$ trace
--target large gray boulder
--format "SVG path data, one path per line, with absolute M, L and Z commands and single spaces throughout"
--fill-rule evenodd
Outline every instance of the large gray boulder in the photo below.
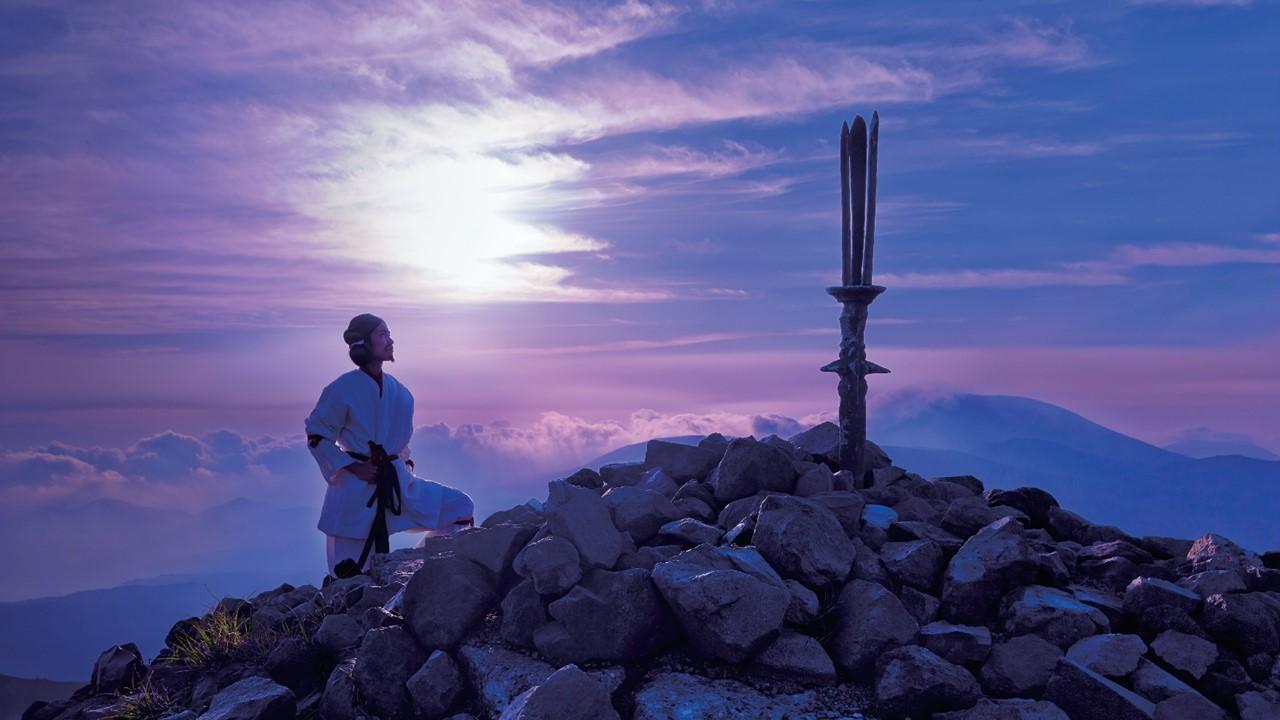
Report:
M 1017 698 L 994 700 L 982 698 L 972 708 L 935 714 L 932 720 L 1071 720 L 1059 707 L 1048 701 Z
M 553 535 L 571 541 L 585 561 L 594 566 L 608 569 L 614 566 L 623 550 L 623 540 L 613 521 L 608 507 L 600 496 L 591 490 L 570 485 L 561 480 L 548 483 L 548 499 L 545 505 L 548 531 Z
M 432 652 L 426 661 L 405 683 L 419 717 L 428 720 L 443 717 L 463 689 L 463 681 L 461 673 L 455 661 L 444 651 L 438 650 Z
M 1074 720 L 1153 720 L 1155 709 L 1154 704 L 1120 685 L 1068 658 L 1062 657 L 1046 688 L 1044 698 L 1058 705 Z
M 752 542 L 763 558 L 783 577 L 798 580 L 815 589 L 842 582 L 848 577 L 855 555 L 854 545 L 846 535 L 836 517 L 822 504 L 808 499 L 786 496 L 768 496 L 761 503 Z
M 923 647 L 907 646 L 888 651 L 877 663 L 876 696 L 881 714 L 886 718 L 923 717 L 930 713 L 971 707 L 981 695 L 977 682 L 967 670 L 945 660 Z
M 320 720 L 345 720 L 356 717 L 356 688 L 353 676 L 356 659 L 352 658 L 339 664 L 331 671 L 321 695 L 317 710 L 317 714 Z
M 1163 579 L 1143 576 L 1139 576 L 1133 579 L 1125 589 L 1123 601 L 1124 611 L 1129 614 L 1138 617 L 1148 608 L 1159 605 L 1172 605 L 1181 609 L 1188 613 L 1194 613 L 1200 605 L 1201 599 L 1199 594 Z
M 1215 644 L 1200 637 L 1172 630 L 1166 630 L 1152 642 L 1151 648 L 1155 656 L 1169 667 L 1197 680 L 1202 677 L 1217 658 L 1219 651 Z
M 351 648 L 358 646 L 363 639 L 364 629 L 354 618 L 347 614 L 331 614 L 324 617 L 314 636 L 315 644 L 335 655 L 339 655 Z
M 239 680 L 220 691 L 214 696 L 207 711 L 199 716 L 199 720 L 292 720 L 296 715 L 296 698 L 289 689 L 267 678 L 254 676 Z
M 1122 678 L 1135 671 L 1142 657 L 1147 652 L 1147 646 L 1138 635 L 1106 633 L 1084 638 L 1076 642 L 1068 649 L 1066 656 L 1093 671 L 1112 678 Z
M 552 536 L 547 536 L 526 545 L 515 558 L 513 567 L 517 574 L 530 581 L 539 594 L 552 596 L 559 595 L 569 590 L 580 580 L 582 575 L 580 554 L 574 544 L 563 538 Z
M 700 479 L 709 474 L 719 461 L 719 454 L 704 448 L 659 440 L 652 440 L 647 443 L 644 464 L 648 468 L 660 468 L 673 479 L 680 482 L 692 479 Z
M 121 645 L 114 645 L 99 655 L 92 670 L 90 684 L 95 694 L 112 693 L 134 687 L 146 675 L 146 666 L 139 650 L 133 642 Z
M 993 646 L 988 658 L 982 667 L 979 675 L 983 688 L 990 694 L 997 697 L 1030 696 L 1038 695 L 1044 688 L 1062 656 L 1061 648 L 1035 635 L 1024 635 L 1014 637 Z
M 539 594 L 530 580 L 525 580 L 513 587 L 504 598 L 500 606 L 501 612 L 500 634 L 503 640 L 512 646 L 524 648 L 534 648 L 533 638 L 535 631 L 551 620 L 546 609 L 546 598 Z
M 473 690 L 477 704 L 486 716 L 499 717 L 517 696 L 550 677 L 556 668 L 548 663 L 496 645 L 487 645 L 466 643 L 457 650 L 457 661 L 469 685 Z M 611 693 L 617 690 L 625 678 L 623 669 L 615 666 L 587 672 Z
M 1079 601 L 1072 595 L 1061 590 L 1042 586 L 1029 586 L 1017 589 L 1005 598 L 1001 612 L 1002 628 L 1008 635 L 1035 634 L 1064 649 L 1069 648 L 1080 639 L 1110 630 L 1109 620 L 1100 610 Z
M 968 539 L 947 565 L 942 581 L 941 602 L 943 615 L 955 622 L 979 622 L 989 616 L 997 601 L 1008 592 L 1016 587 L 1034 582 L 1037 575 L 1039 560 L 1038 554 L 1025 537 L 1022 526 L 1013 518 L 1003 518 L 983 527 Z
M 410 720 L 413 716 L 413 702 L 405 683 L 422 667 L 428 656 L 401 625 L 372 630 L 367 633 L 357 653 L 353 678 L 367 709 L 376 715 L 387 720 Z
M 428 650 L 452 648 L 498 601 L 491 573 L 481 565 L 455 554 L 424 558 L 421 567 L 412 577 L 405 588 L 403 599 L 403 616 L 422 648 Z
M 1267 593 L 1232 593 L 1211 596 L 1205 600 L 1200 616 L 1200 623 L 1215 641 L 1235 651 L 1244 657 L 1257 653 L 1275 653 L 1280 650 L 1280 595 L 1273 596 Z
M 864 678 L 870 675 L 877 658 L 887 651 L 912 641 L 920 627 L 895 595 L 879 584 L 856 579 L 849 582 L 842 590 L 832 611 L 835 625 L 830 642 L 831 655 L 837 666 L 842 672 L 855 677 Z
M 619 530 L 628 532 L 637 544 L 645 543 L 655 536 L 662 526 L 681 517 L 680 512 L 668 498 L 656 491 L 639 487 L 634 486 L 609 489 L 602 498 L 609 509 L 614 524 Z
M 895 541 L 887 542 L 879 550 L 880 559 L 890 574 L 900 583 L 925 592 L 933 592 L 937 585 L 938 577 L 944 562 L 944 557 L 941 548 L 930 540 L 914 540 L 905 542 Z M 891 528 L 900 524 L 896 523 Z
M 703 655 L 731 662 L 743 662 L 755 656 L 776 638 L 792 598 L 783 581 L 753 548 L 718 547 L 701 545 L 654 566 L 651 577 L 696 651 Z
M 619 716 L 612 706 L 609 691 L 595 679 L 571 663 L 555 671 L 546 680 L 517 696 L 501 715 L 499 720 L 618 720 Z
M 808 685 L 834 685 L 837 679 L 835 667 L 830 657 L 817 639 L 800 633 L 785 630 L 755 658 L 751 665 L 752 670 L 765 674 L 798 681 Z
M 1264 564 L 1258 555 L 1244 549 L 1226 537 L 1213 533 L 1208 533 L 1195 540 L 1185 558 L 1193 572 L 1203 572 L 1213 570 L 1229 570 L 1245 576 L 1251 568 L 1262 568 Z
M 988 656 L 992 647 L 992 637 L 989 629 L 983 626 L 965 626 L 939 621 L 930 623 L 920 628 L 918 639 L 921 645 L 949 662 L 960 665 L 983 662 Z
M 513 560 L 538 529 L 535 527 L 524 525 L 499 525 L 491 527 L 467 528 L 454 535 L 440 537 L 450 541 L 447 546 L 455 554 L 473 561 L 489 570 L 497 582 L 501 581 L 511 569 Z
M 716 500 L 721 503 L 753 495 L 761 491 L 773 491 L 789 493 L 794 489 L 795 472 L 791 457 L 785 452 L 769 444 L 760 442 L 750 437 L 732 439 L 715 472 L 714 488 Z
M 628 662 L 649 656 L 677 639 L 678 633 L 674 618 L 651 581 L 649 572 L 641 569 L 618 571 L 593 570 L 565 596 L 550 603 L 547 609 L 554 621 L 539 627 L 532 637 L 539 652 L 557 665 L 603 661 Z

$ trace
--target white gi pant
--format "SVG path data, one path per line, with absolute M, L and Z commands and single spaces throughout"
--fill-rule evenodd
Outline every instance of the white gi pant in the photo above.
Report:
M 357 563 L 367 538 L 353 538 L 326 534 L 326 543 L 327 565 L 329 574 L 334 575 L 335 567 L 345 559 L 350 559 Z M 464 493 L 449 487 L 443 498 L 439 516 L 441 520 L 472 517 L 474 510 L 473 500 Z M 468 526 L 450 524 L 436 530 L 421 526 L 404 528 L 398 531 L 422 533 L 424 540 L 430 537 L 454 534 Z M 368 571 L 371 567 L 374 552 L 372 548 L 361 571 Z M 404 508 L 407 512 L 411 508 Z

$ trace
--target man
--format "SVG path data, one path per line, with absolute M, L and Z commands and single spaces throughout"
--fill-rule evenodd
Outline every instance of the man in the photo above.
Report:
M 387 324 L 373 314 L 361 314 L 352 319 L 343 335 L 351 360 L 358 368 L 344 374 L 325 387 L 314 410 L 305 421 L 308 445 L 328 485 L 317 529 L 327 534 L 328 568 L 337 577 L 348 577 L 368 570 L 371 552 L 388 552 L 390 533 L 409 531 L 449 534 L 473 525 L 474 502 L 462 491 L 413 476 L 409 445 L 413 429 L 413 397 L 407 389 L 382 368 L 383 362 L 394 362 L 394 343 Z

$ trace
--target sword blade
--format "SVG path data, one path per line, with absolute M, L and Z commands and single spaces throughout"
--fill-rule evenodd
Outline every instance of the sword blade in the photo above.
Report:
M 861 116 L 856 116 L 851 130 L 850 145 L 851 199 L 852 229 L 852 283 L 862 284 L 862 265 L 864 246 L 866 198 L 867 128 L 865 121 Z
M 868 163 L 865 256 L 862 263 L 862 284 L 872 285 L 873 253 L 876 206 L 877 178 L 878 136 L 879 123 L 878 112 L 874 112 L 870 127 Z
M 842 231 L 841 237 L 842 259 L 842 285 L 850 285 L 852 277 L 850 227 L 849 167 L 848 163 L 849 153 L 849 128 L 846 121 L 842 126 L 840 144 L 840 152 Z

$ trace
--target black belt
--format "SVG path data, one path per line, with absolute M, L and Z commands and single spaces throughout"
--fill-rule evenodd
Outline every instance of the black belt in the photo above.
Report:
M 372 507 L 376 501 L 377 506 L 370 532 L 364 544 L 359 560 L 353 563 L 350 558 L 345 559 L 334 568 L 335 575 L 340 578 L 351 577 L 361 572 L 371 549 L 379 553 L 389 553 L 389 535 L 385 511 L 399 516 L 402 511 L 402 500 L 400 483 L 393 461 L 398 460 L 398 455 L 388 455 L 383 447 L 372 441 L 368 441 L 370 451 L 368 455 L 352 451 L 346 451 L 350 457 L 363 462 L 372 461 L 376 466 L 375 487 L 365 507 Z

